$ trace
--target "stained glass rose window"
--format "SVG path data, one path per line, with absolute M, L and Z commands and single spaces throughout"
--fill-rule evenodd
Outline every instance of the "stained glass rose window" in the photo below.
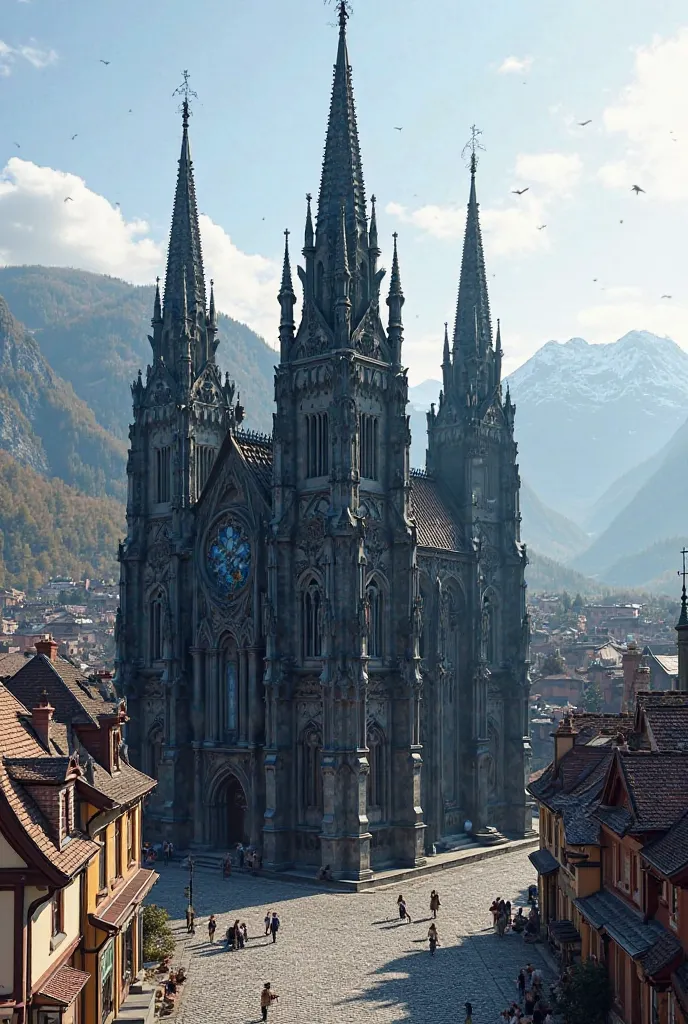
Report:
M 243 529 L 234 522 L 223 522 L 218 526 L 209 543 L 207 557 L 209 573 L 218 590 L 225 596 L 231 596 L 239 591 L 245 584 L 249 576 L 251 565 L 251 547 Z

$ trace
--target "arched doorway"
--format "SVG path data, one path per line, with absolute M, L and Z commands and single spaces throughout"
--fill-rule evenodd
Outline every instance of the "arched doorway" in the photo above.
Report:
M 236 775 L 229 774 L 218 785 L 211 807 L 211 828 L 213 845 L 221 849 L 228 849 L 240 842 L 247 844 L 250 840 L 248 826 L 248 804 L 244 790 Z

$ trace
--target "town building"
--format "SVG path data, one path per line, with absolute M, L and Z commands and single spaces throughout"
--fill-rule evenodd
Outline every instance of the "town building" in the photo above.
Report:
M 129 765 L 121 736 L 127 717 L 121 700 L 104 700 L 97 686 L 83 677 L 73 665 L 57 657 L 57 645 L 53 640 L 38 641 L 36 654 L 0 685 L 0 1018 L 20 1024 L 115 1024 L 135 1002 L 140 1021 L 153 1022 L 154 991 L 139 984 L 142 964 L 140 904 L 158 876 L 140 866 L 142 803 L 156 783 Z
M 468 211 L 453 338 L 444 330 L 441 403 L 429 413 L 427 470 L 409 471 L 408 381 L 403 364 L 403 289 L 395 236 L 387 300 L 380 299 L 383 278 L 374 199 L 366 200 L 346 36 L 347 6 L 340 2 L 338 47 L 315 223 L 308 195 L 303 246 L 301 322 L 294 321 L 295 294 L 287 239 L 279 298 L 279 364 L 276 369 L 274 430 L 271 438 L 244 432 L 234 386 L 217 368 L 218 328 L 212 284 L 207 300 L 189 138 L 189 105 L 183 102 L 183 133 L 163 301 L 157 289 L 152 322 L 152 365 L 132 385 L 134 420 L 130 431 L 128 533 L 121 550 L 121 610 L 117 625 L 117 682 L 129 705 L 128 738 L 135 762 L 160 781 L 146 816 L 150 835 L 187 845 L 224 847 L 243 839 L 261 847 L 266 866 L 329 864 L 335 874 L 361 878 L 385 863 L 420 864 L 441 837 L 469 830 L 488 839 L 491 827 L 518 836 L 531 828 L 524 788 L 528 770 L 528 635 L 513 404 L 501 384 L 502 339 L 491 323 L 476 192 L 476 152 L 471 155 Z

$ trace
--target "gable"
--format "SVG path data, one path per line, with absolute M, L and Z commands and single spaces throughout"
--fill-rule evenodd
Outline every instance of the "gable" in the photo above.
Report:
M 26 861 L 18 854 L 5 835 L 0 830 L 0 870 L 18 868 L 27 868 Z

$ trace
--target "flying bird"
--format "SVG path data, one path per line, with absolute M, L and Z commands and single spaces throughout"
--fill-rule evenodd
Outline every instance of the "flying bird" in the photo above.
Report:
M 529 187 L 526 187 L 520 190 L 512 190 L 512 194 L 516 194 L 516 195 L 520 196 L 529 190 Z
M 542 225 L 537 226 L 537 230 L 540 231 L 546 228 L 547 226 L 546 224 L 542 224 Z
M 399 131 L 403 130 L 403 126 L 393 126 L 395 131 L 396 130 Z
M 638 195 L 641 193 L 645 193 L 644 189 L 637 185 L 633 185 L 631 188 L 632 192 L 633 191 Z
M 100 62 L 107 66 L 108 65 L 110 64 L 110 61 L 108 60 L 100 59 Z
M 661 297 L 663 299 L 672 299 L 672 295 L 667 294 L 663 294 Z
M 115 202 L 115 207 L 120 207 L 120 202 Z
M 65 203 L 69 201 L 73 201 L 72 197 L 68 196 L 62 201 Z
M 582 127 L 586 126 L 592 122 L 592 119 L 588 119 L 582 122 L 578 122 L 578 125 Z
M 78 137 L 78 133 L 75 133 L 71 138 L 72 141 Z
M 620 219 L 619 222 L 621 224 L 625 223 L 624 222 L 623 219 Z
M 14 144 L 19 150 L 21 148 L 20 144 L 15 141 Z
M 595 283 L 599 280 L 596 278 L 595 278 L 593 279 L 593 283 Z

